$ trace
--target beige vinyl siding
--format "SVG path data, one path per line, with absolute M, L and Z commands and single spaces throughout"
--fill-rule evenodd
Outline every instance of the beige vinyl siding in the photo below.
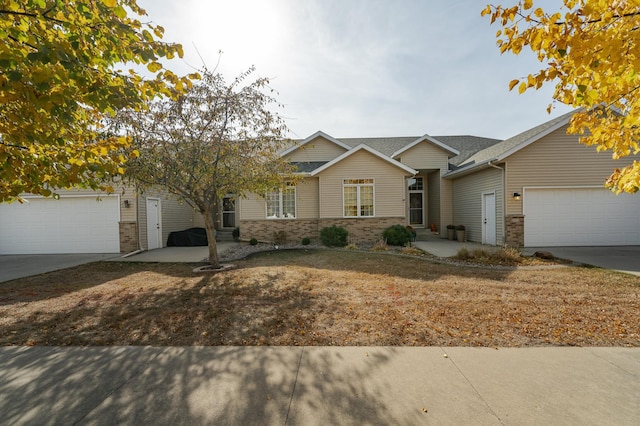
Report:
M 296 219 L 318 219 L 318 190 L 319 182 L 318 178 L 306 178 L 296 184 Z M 265 199 L 255 194 L 247 194 L 247 196 L 239 200 L 240 210 L 239 220 L 266 220 L 266 208 Z
M 440 148 L 426 141 L 424 141 L 402 153 L 399 161 L 408 166 L 414 169 L 442 169 L 446 171 L 448 168 L 448 158 L 447 153 Z
M 482 225 L 483 221 L 482 212 L 482 193 L 495 193 L 496 201 L 496 244 L 501 245 L 504 241 L 504 216 L 502 213 L 504 198 L 502 187 L 503 172 L 494 168 L 490 168 L 458 178 L 453 181 L 453 201 L 454 225 L 465 225 L 466 229 L 466 237 L 468 241 L 482 242 Z
M 453 181 L 448 179 L 444 179 L 440 176 L 444 173 L 435 173 L 429 177 L 440 183 L 439 194 L 440 218 L 440 225 L 439 229 L 440 235 L 446 237 L 446 226 L 449 224 L 453 224 Z
M 146 198 L 160 198 L 160 209 L 162 232 L 162 247 L 166 246 L 167 239 L 170 232 L 188 229 L 194 226 L 194 211 L 188 204 L 163 190 L 155 189 L 150 189 L 139 195 L 138 200 L 138 208 L 140 244 L 143 249 L 147 249 L 147 221 Z
M 345 153 L 345 149 L 326 139 L 320 136 L 309 142 L 291 153 L 286 157 L 289 161 L 296 162 L 330 161 Z
M 343 218 L 343 179 L 374 179 L 374 185 L 375 217 L 406 217 L 404 195 L 405 197 L 405 177 L 409 175 L 407 172 L 364 150 L 355 153 L 320 173 L 319 195 L 320 201 L 320 218 Z
M 431 223 L 435 223 L 438 231 L 442 234 L 441 228 L 447 224 L 442 224 L 440 215 L 441 211 L 440 197 L 441 185 L 440 172 L 434 172 L 429 174 L 426 178 L 428 191 L 425 193 L 425 197 L 427 205 L 427 216 L 425 226 L 429 226 Z
M 266 216 L 266 210 L 265 199 L 253 193 L 249 193 L 239 200 L 240 208 L 240 220 L 264 220 Z
M 512 194 L 516 192 L 523 194 L 523 187 L 540 186 L 602 186 L 607 178 L 615 168 L 621 168 L 633 161 L 629 158 L 618 160 L 612 160 L 610 152 L 597 152 L 595 147 L 589 147 L 579 143 L 577 135 L 567 135 L 565 126 L 522 149 L 506 159 L 507 163 L 506 172 L 506 194 Z M 512 196 L 507 198 L 507 214 L 522 214 L 522 200 L 514 200 Z
M 314 177 L 315 178 L 306 178 L 301 182 L 298 183 L 296 187 L 296 199 L 297 219 L 317 219 L 319 216 L 319 179 Z

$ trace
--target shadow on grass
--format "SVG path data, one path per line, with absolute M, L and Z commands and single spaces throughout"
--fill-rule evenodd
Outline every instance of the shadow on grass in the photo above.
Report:
M 344 361 L 337 352 L 313 354 L 306 359 L 309 374 L 298 377 L 298 371 L 303 358 L 304 348 L 243 348 L 233 347 L 197 348 L 117 347 L 113 348 L 0 348 L 0 411 L 6 424 L 278 424 L 306 422 L 332 424 L 370 424 L 402 422 L 412 424 L 418 421 L 419 411 L 391 414 L 387 383 L 375 375 L 392 360 L 396 351 L 392 349 L 378 350 L 364 361 L 359 361 L 335 376 L 335 364 Z M 356 354 L 359 360 L 363 359 L 362 354 Z
M 0 345 L 61 345 L 65 346 L 126 345 L 186 346 L 201 345 L 270 345 L 273 338 L 284 339 L 291 345 L 297 344 L 296 333 L 305 333 L 313 328 L 313 316 L 308 309 L 314 302 L 314 297 L 307 288 L 292 285 L 279 285 L 280 275 L 258 276 L 249 283 L 232 279 L 231 275 L 220 274 L 187 279 L 177 282 L 171 287 L 138 289 L 135 285 L 128 291 L 97 296 L 90 300 L 83 299 L 58 312 L 36 312 L 0 331 Z

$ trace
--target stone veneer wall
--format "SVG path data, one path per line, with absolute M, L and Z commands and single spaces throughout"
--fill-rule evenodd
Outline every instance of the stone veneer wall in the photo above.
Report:
M 406 222 L 404 217 L 389 217 L 387 218 L 363 218 L 319 219 L 319 229 L 335 225 L 346 229 L 349 233 L 348 239 L 350 243 L 363 244 L 374 243 L 382 239 L 382 234 L 385 229 L 396 224 L 403 224 Z
M 307 237 L 317 241 L 319 238 L 318 220 L 297 220 L 285 219 L 281 220 L 275 219 L 269 220 L 242 220 L 239 225 L 240 229 L 240 239 L 247 241 L 254 237 L 260 241 L 273 241 L 273 233 L 282 231 L 286 232 L 288 241 L 293 242 L 300 242 L 302 238 Z
M 506 224 L 506 228 L 505 245 L 512 247 L 520 247 L 524 246 L 524 215 L 516 214 L 512 215 L 507 215 L 505 219 Z
M 336 226 L 345 228 L 349 233 L 349 242 L 357 244 L 374 243 L 382 239 L 382 234 L 385 229 L 392 225 L 405 223 L 405 217 L 394 217 L 390 218 L 349 218 L 306 220 L 244 220 L 240 222 L 240 238 L 245 241 L 254 238 L 260 241 L 273 241 L 273 232 L 285 231 L 290 242 L 298 242 L 305 237 L 318 241 L 320 230 L 325 227 Z
M 134 251 L 138 249 L 138 240 L 136 222 L 119 222 L 119 228 L 120 250 L 121 253 L 128 253 Z

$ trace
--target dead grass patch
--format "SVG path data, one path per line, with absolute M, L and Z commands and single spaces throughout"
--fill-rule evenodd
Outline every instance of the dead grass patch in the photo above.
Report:
M 172 264 L 96 263 L 0 284 L 0 345 L 11 345 L 390 345 L 515 346 L 564 345 L 595 346 L 640 346 L 640 325 L 636 317 L 640 307 L 640 278 L 602 270 L 570 267 L 538 269 L 493 269 L 434 263 L 423 259 L 377 253 L 325 250 L 295 250 L 263 253 L 237 262 L 239 269 L 216 275 L 193 275 L 193 264 Z

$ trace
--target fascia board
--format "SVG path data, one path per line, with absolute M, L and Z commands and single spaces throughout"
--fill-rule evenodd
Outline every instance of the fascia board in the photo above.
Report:
M 314 176 L 329 168 L 359 151 L 364 150 L 395 166 L 404 170 L 411 175 L 415 175 L 419 172 L 387 156 L 364 144 L 361 144 L 348 151 L 336 158 L 330 162 L 322 166 L 310 173 L 310 176 Z
M 321 137 L 339 146 L 348 151 L 353 148 L 346 144 L 321 131 L 318 131 L 306 138 L 299 143 L 287 149 L 280 154 L 281 158 L 300 148 L 318 137 Z
M 446 151 L 456 156 L 460 154 L 459 151 L 433 138 L 428 135 L 424 135 L 408 145 L 398 150 L 391 155 L 391 158 L 395 158 L 395 157 L 412 148 L 422 142 L 426 140 Z

